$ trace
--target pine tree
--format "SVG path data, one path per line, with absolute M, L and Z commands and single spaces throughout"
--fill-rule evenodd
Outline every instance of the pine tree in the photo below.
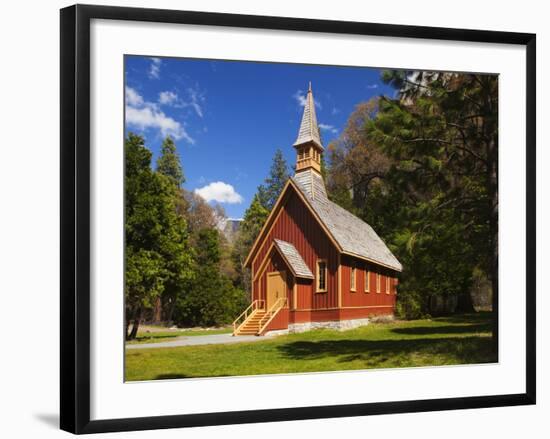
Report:
M 495 76 L 428 72 L 384 72 L 383 79 L 397 88 L 397 99 L 381 98 L 376 116 L 364 122 L 362 132 L 370 147 L 375 146 L 389 159 L 389 164 L 378 183 L 370 186 L 364 194 L 362 216 L 378 230 L 406 268 L 400 286 L 399 306 L 405 306 L 405 314 L 415 317 L 430 311 L 430 297 L 442 295 L 457 295 L 463 310 L 472 310 L 469 289 L 475 269 L 479 267 L 496 279 L 496 246 L 497 240 L 496 213 L 498 202 L 496 188 L 496 150 L 498 143 L 498 81 Z M 360 171 L 357 175 L 367 176 L 366 172 Z
M 157 172 L 171 179 L 178 188 L 185 182 L 185 179 L 178 152 L 172 137 L 168 136 L 164 140 L 161 147 L 161 154 L 157 160 Z
M 176 213 L 176 203 L 178 196 L 178 190 L 170 178 L 151 170 L 151 152 L 145 147 L 143 138 L 130 133 L 125 143 L 126 170 L 125 175 L 125 230 L 126 264 L 125 302 L 127 335 L 129 339 L 135 338 L 140 323 L 145 311 L 151 310 L 160 295 L 169 294 L 173 295 L 182 290 L 186 281 L 192 277 L 191 265 L 192 259 L 192 252 L 188 244 L 186 221 Z M 132 329 L 128 334 L 129 324 L 133 323 Z
M 435 296 L 458 296 L 464 310 L 471 309 L 469 290 L 476 272 L 489 273 L 496 283 L 496 212 L 498 204 L 496 188 L 496 150 L 498 143 L 498 80 L 496 76 L 429 72 L 387 71 L 382 78 L 397 89 L 396 100 L 383 97 L 357 106 L 340 138 L 330 146 L 329 194 L 334 201 L 357 214 L 374 228 L 405 267 L 400 280 L 397 312 L 407 317 L 417 318 L 430 312 L 430 299 Z M 493 297 L 497 293 L 493 285 Z
M 281 150 L 277 149 L 273 158 L 272 163 L 268 177 L 264 180 L 264 184 L 260 185 L 258 189 L 258 195 L 260 203 L 269 211 L 272 209 L 287 181 L 289 177 L 288 166 Z

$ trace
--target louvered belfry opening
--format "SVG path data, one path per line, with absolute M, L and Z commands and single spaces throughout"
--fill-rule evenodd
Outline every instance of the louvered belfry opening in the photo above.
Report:
M 321 172 L 321 157 L 324 149 L 322 145 L 315 110 L 315 103 L 310 82 L 307 94 L 301 123 L 297 138 L 293 146 L 294 146 L 297 152 L 296 173 L 311 169 L 319 173 Z

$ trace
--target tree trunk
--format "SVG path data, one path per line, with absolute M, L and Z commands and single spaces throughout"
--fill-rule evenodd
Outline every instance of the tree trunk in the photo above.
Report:
M 172 325 L 173 323 L 173 315 L 175 310 L 176 302 L 176 298 L 174 297 L 170 297 L 169 299 L 168 297 L 168 302 L 165 306 L 164 308 L 166 309 L 165 314 L 165 321 L 169 323 L 168 324 Z
M 153 323 L 159 324 L 162 320 L 162 301 L 160 296 L 158 296 L 155 300 L 155 302 L 153 314 L 153 319 L 152 317 Z
M 471 295 L 471 291 L 467 291 L 463 293 L 458 295 L 457 309 L 455 309 L 459 312 L 466 313 L 471 313 L 475 312 Z
M 127 338 L 127 340 L 135 340 L 137 336 L 138 329 L 140 324 L 142 315 L 142 311 L 140 307 L 136 313 L 135 318 L 134 316 L 132 328 Z
M 126 310 L 125 323 L 125 337 L 127 341 L 129 336 L 129 332 L 130 320 L 128 314 L 128 310 Z

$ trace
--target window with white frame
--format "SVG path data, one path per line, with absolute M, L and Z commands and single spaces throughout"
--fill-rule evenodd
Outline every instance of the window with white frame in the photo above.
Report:
M 317 265 L 317 292 L 326 292 L 327 290 L 327 264 L 325 260 L 318 260 Z

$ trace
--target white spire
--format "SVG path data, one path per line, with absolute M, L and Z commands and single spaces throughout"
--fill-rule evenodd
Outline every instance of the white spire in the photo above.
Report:
M 323 149 L 316 117 L 315 106 L 311 85 L 309 81 L 309 87 L 306 98 L 303 115 L 297 139 L 293 145 L 296 146 L 310 142 L 313 142 Z

